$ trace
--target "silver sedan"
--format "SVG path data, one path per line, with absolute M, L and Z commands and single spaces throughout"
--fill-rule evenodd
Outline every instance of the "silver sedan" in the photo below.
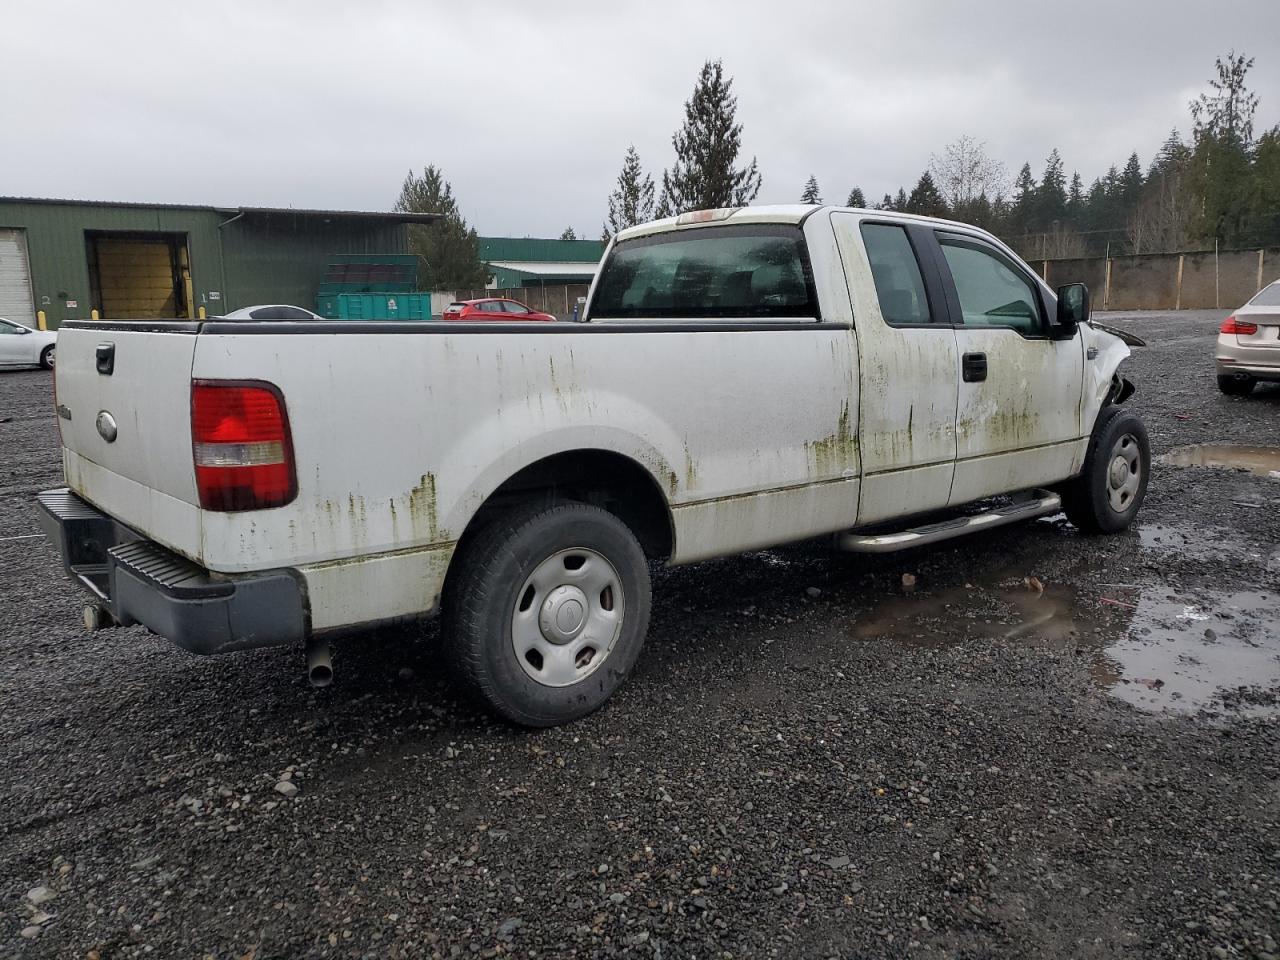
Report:
M 1220 390 L 1227 395 L 1248 395 L 1258 381 L 1280 382 L 1280 279 L 1263 288 L 1252 300 L 1228 317 L 1221 326 L 1215 350 L 1217 379 Z

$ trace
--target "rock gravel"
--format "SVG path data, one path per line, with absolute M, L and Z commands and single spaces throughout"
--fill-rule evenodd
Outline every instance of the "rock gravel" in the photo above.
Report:
M 444 675 L 435 629 L 368 632 L 335 645 L 333 686 L 308 688 L 300 650 L 274 650 L 197 659 L 138 628 L 83 633 L 81 603 L 39 532 L 31 495 L 58 482 L 57 435 L 46 373 L 0 373 L 0 956 L 29 957 L 1029 957 L 1280 957 L 1280 750 L 1277 613 L 1280 590 L 1280 482 L 1258 474 L 1156 463 L 1139 525 L 1120 536 L 1084 539 L 1060 519 L 1036 521 L 924 551 L 867 559 L 810 544 L 656 573 L 653 630 L 634 677 L 604 710 L 570 727 L 532 733 L 503 726 L 461 700 Z M 1280 446 L 1280 388 L 1238 400 L 1217 393 L 1209 357 L 1219 312 L 1111 317 L 1152 342 L 1127 364 L 1157 455 L 1193 442 Z

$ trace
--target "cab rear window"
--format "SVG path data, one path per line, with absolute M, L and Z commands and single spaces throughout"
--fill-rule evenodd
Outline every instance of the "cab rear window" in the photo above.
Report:
M 602 268 L 590 312 L 594 319 L 818 318 L 819 314 L 810 264 L 802 232 L 796 225 L 742 225 L 709 227 L 666 233 L 619 242 Z

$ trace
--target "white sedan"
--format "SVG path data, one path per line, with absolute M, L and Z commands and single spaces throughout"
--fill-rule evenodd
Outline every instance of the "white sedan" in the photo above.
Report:
M 325 318 L 309 310 L 292 305 L 282 304 L 264 304 L 242 308 L 223 315 L 222 319 L 243 320 L 247 319 L 264 320 L 321 320 Z
M 27 366 L 38 366 L 51 370 L 55 363 L 56 332 L 36 330 L 5 318 L 0 318 L 0 367 Z

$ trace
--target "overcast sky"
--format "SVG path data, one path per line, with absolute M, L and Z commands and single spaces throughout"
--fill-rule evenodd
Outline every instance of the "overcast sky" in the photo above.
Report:
M 614 3 L 351 0 L 207 0 L 203 3 L 139 0 L 0 0 L 0 195 L 281 207 L 388 210 L 409 167 L 442 166 L 469 221 L 484 235 L 555 236 L 566 226 L 597 237 L 624 152 L 633 141 L 656 181 L 672 160 L 670 141 L 703 60 L 720 57 L 734 81 L 746 155 L 758 157 L 764 183 L 758 202 L 795 202 L 811 172 L 828 201 L 842 203 L 855 183 L 872 199 L 915 182 L 933 154 L 963 133 L 977 138 L 1014 173 L 1028 159 L 1038 177 L 1053 146 L 1088 182 L 1137 149 L 1145 167 L 1171 127 L 1189 131 L 1188 100 L 1207 87 L 1215 56 L 1235 47 L 1258 57 L 1249 82 L 1260 96 L 1259 131 L 1280 121 L 1280 2 L 969 2 L 672 2 Z

